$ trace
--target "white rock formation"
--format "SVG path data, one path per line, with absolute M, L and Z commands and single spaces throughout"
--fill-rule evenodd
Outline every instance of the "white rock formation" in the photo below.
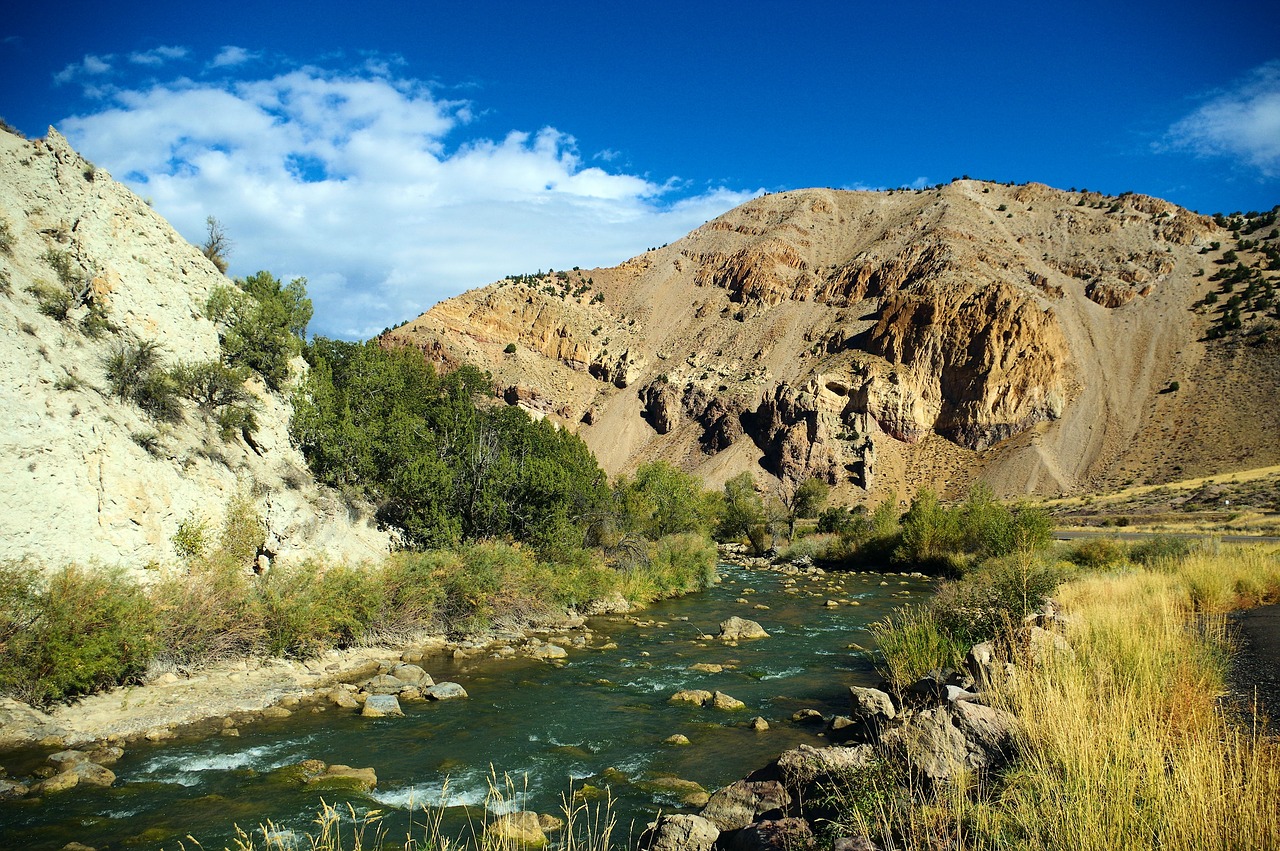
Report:
M 7 226 L 12 247 L 0 255 L 0 324 L 0 559 L 27 559 L 49 568 L 72 562 L 136 569 L 173 564 L 177 560 L 171 538 L 184 520 L 204 521 L 214 531 L 221 525 L 227 504 L 239 488 L 251 494 L 268 527 L 266 551 L 288 560 L 314 555 L 352 561 L 374 558 L 387 551 L 388 540 L 366 514 L 315 483 L 288 436 L 289 402 L 260 384 L 249 388 L 259 397 L 258 428 L 252 448 L 239 437 L 226 442 L 194 406 L 186 402 L 183 421 L 174 425 L 157 423 L 132 404 L 108 393 L 102 361 L 121 338 L 159 342 L 166 364 L 203 361 L 218 357 L 218 331 L 201 313 L 213 288 L 229 283 L 206 258 L 132 192 L 81 158 L 52 127 L 46 139 L 27 141 L 0 131 L 0 226 Z M 96 339 L 82 332 L 78 321 L 88 310 L 77 306 L 63 322 L 41 313 L 30 287 L 59 281 L 46 256 L 50 249 L 65 253 L 88 277 L 94 298 L 117 329 Z

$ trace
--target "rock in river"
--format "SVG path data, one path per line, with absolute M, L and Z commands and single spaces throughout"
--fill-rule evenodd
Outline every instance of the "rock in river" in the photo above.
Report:
M 755 639 L 769 637 L 769 635 L 760 624 L 754 621 L 734 616 L 721 623 L 719 638 L 725 641 L 731 641 Z
M 392 694 L 370 694 L 365 702 L 360 715 L 367 717 L 404 716 L 396 695 Z

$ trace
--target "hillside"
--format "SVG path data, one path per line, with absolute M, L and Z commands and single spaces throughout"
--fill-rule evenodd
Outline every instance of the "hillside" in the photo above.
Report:
M 756 198 L 674 242 L 610 268 L 515 275 L 442 303 L 383 337 L 385 345 L 413 345 L 444 367 L 466 361 L 492 371 L 499 396 L 578 431 L 611 474 L 662 457 L 717 484 L 743 470 L 757 471 L 789 487 L 808 476 L 824 478 L 849 498 L 912 493 L 922 486 L 959 493 L 977 476 L 1005 495 L 1079 493 L 1136 482 L 1158 482 L 1280 462 L 1280 411 L 1272 402 L 1280 388 L 1280 352 L 1269 324 L 1275 317 L 1275 214 L 1216 221 L 1155 198 L 959 180 L 933 189 L 880 192 L 793 191 Z M 1221 278 L 1240 264 L 1248 296 Z
M 0 560 L 28 559 L 50 567 L 73 561 L 140 569 L 175 563 L 173 536 L 183 522 L 216 531 L 234 497 L 241 493 L 266 522 L 264 556 L 290 558 L 320 555 L 356 560 L 386 552 L 387 538 L 331 491 L 317 487 L 300 454 L 289 445 L 289 401 L 256 380 L 249 382 L 258 428 L 253 434 L 228 432 L 189 400 L 167 417 L 156 417 L 109 391 L 105 363 L 123 345 L 155 342 L 164 365 L 217 361 L 220 355 L 217 326 L 203 315 L 211 292 L 229 281 L 140 198 L 80 157 L 52 128 L 46 139 L 29 141 L 0 132 L 0 407 L 6 420 L 0 436 Z

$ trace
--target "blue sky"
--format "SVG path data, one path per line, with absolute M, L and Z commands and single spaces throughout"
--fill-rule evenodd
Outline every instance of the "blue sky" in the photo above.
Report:
M 219 217 L 233 240 L 232 272 L 307 276 L 316 307 L 313 332 L 362 338 L 417 314 L 438 300 L 513 272 L 610 264 L 675 238 L 759 191 L 815 186 L 874 188 L 932 184 L 960 176 L 1156 195 L 1204 212 L 1268 209 L 1280 202 L 1280 4 L 1247 0 L 1225 9 L 1199 3 L 788 3 L 428 2 L 121 3 L 69 0 L 54 7 L 20 4 L 0 20 L 0 116 L 33 137 L 53 123 L 88 157 L 152 201 L 191 241 L 200 241 L 207 215 Z

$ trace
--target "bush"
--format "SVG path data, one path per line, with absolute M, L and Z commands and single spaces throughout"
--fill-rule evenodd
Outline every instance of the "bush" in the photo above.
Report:
M 1180 560 L 1192 552 L 1195 544 L 1188 538 L 1170 535 L 1156 535 L 1131 546 L 1129 556 L 1132 561 L 1149 567 Z
M 0 219 L 0 253 L 11 257 L 16 240 L 11 230 L 9 222 L 5 219 Z
M 882 662 L 881 674 L 896 688 L 904 688 L 934 670 L 958 667 L 967 649 L 941 626 L 930 607 L 903 608 L 868 628 L 875 638 Z
M 65 321 L 73 308 L 78 304 L 75 296 L 67 287 L 52 285 L 45 281 L 37 281 L 27 287 L 26 291 L 33 295 L 36 299 L 39 312 L 58 321 Z
M 1096 537 L 1081 541 L 1069 547 L 1065 553 L 1065 559 L 1076 565 L 1092 569 L 1097 569 L 1117 564 L 1125 560 L 1127 553 L 1126 547 L 1114 539 L 1103 537 Z
M 313 313 L 312 303 L 306 295 L 305 278 L 298 278 L 285 285 L 265 270 L 235 281 L 236 289 L 221 286 L 212 293 L 206 305 L 206 315 L 223 326 L 220 335 L 223 357 L 229 366 L 247 368 L 258 372 L 271 389 L 279 391 L 290 376 L 289 360 L 301 353 L 302 340 Z
M 1057 586 L 1066 578 L 1062 570 L 1025 551 L 1013 555 L 991 560 L 959 581 L 944 584 L 929 605 L 938 625 L 966 649 L 975 643 L 999 638 L 1013 628 L 1020 626 L 1027 615 L 1040 611 Z
M 158 662 L 183 667 L 214 662 L 259 653 L 266 643 L 262 611 L 247 572 L 229 562 L 195 558 L 187 572 L 167 578 L 155 586 L 151 594 L 157 614 Z
M 251 437 L 258 427 L 255 413 L 256 399 L 244 386 L 247 376 L 243 370 L 234 369 L 215 360 L 200 363 L 178 366 L 169 372 L 179 392 L 196 403 L 205 414 L 212 415 L 224 440 L 230 440 L 237 431 Z
M 333 647 L 350 647 L 364 636 L 380 611 L 380 590 L 371 572 L 345 566 L 323 566 L 310 562 L 294 567 L 275 567 L 258 581 L 257 590 L 262 610 L 265 651 L 272 655 L 306 657 Z
M 221 223 L 214 216 L 209 216 L 206 221 L 207 235 L 205 240 L 200 247 L 201 253 L 217 268 L 219 272 L 225 274 L 228 268 L 228 259 L 231 243 Z
M 73 565 L 49 575 L 47 583 L 37 589 L 32 583 L 22 583 L 16 591 L 6 591 L 3 601 L 8 609 L 0 619 L 0 623 L 24 622 L 26 627 L 8 637 L 0 667 L 0 690 L 40 706 L 138 679 L 152 658 L 154 611 L 140 588 L 124 579 L 118 572 L 91 572 Z

